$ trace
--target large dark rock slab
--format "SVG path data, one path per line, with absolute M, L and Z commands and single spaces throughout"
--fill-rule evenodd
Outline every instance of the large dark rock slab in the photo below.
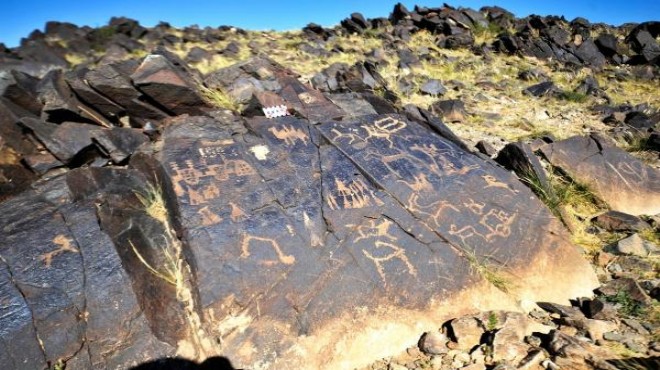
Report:
M 541 148 L 542 153 L 553 165 L 559 167 L 580 183 L 587 185 L 596 195 L 607 203 L 612 209 L 634 215 L 654 215 L 660 213 L 660 174 L 658 170 L 650 167 L 629 154 L 597 136 L 579 136 L 549 144 Z
M 0 71 L 0 96 L 1 96 L 11 101 L 15 104 L 29 111 L 35 115 L 39 115 L 43 106 L 37 98 L 37 94 L 36 90 L 39 80 L 32 76 L 22 72 L 14 70 L 10 70 L 8 71 Z
M 167 117 L 169 115 L 146 100 L 144 95 L 134 88 L 128 76 L 130 71 L 122 71 L 118 65 L 102 65 L 97 68 L 85 74 L 85 78 L 92 88 L 125 109 L 133 121 L 135 117 L 147 120 L 160 120 Z M 141 126 L 141 120 L 134 123 L 134 125 Z
M 70 163 L 86 149 L 93 145 L 92 138 L 92 133 L 100 128 L 94 125 L 71 122 L 65 122 L 59 125 L 27 117 L 21 120 L 21 124 L 31 131 L 55 157 L 64 163 Z
M 93 177 L 88 169 L 55 178 L 1 204 L 0 228 L 4 235 L 0 242 L 0 291 L 5 303 L 0 308 L 4 344 L 0 353 L 4 366 L 17 369 L 46 369 L 63 360 L 72 368 L 127 368 L 154 357 L 173 355 L 172 347 L 156 339 L 152 333 L 117 250 L 108 236 L 100 230 L 96 214 L 95 197 L 107 187 L 114 187 L 124 193 L 133 191 L 126 176 L 117 176 L 127 171 L 117 170 L 114 176 L 106 176 L 95 183 L 80 180 Z M 84 184 L 84 194 L 75 184 Z M 70 197 L 70 193 L 77 194 L 75 198 Z
M 208 333 L 222 342 L 222 351 L 238 368 L 259 363 L 269 368 L 288 367 L 304 368 L 360 366 L 392 350 L 405 348 L 405 333 L 413 333 L 450 308 L 437 303 L 486 283 L 484 296 L 495 297 L 503 304 L 509 301 L 470 268 L 470 258 L 486 261 L 507 261 L 500 267 L 522 278 L 511 290 L 532 301 L 586 294 L 597 285 L 593 275 L 566 240 L 565 232 L 539 201 L 529 201 L 531 193 L 510 174 L 475 157 L 421 125 L 397 115 L 373 115 L 350 122 L 326 122 L 314 127 L 305 119 L 290 117 L 248 119 L 249 133 L 238 134 L 220 122 L 206 117 L 181 117 L 169 122 L 163 134 L 163 149 L 156 157 L 164 166 L 175 195 L 181 224 L 196 272 L 200 303 Z M 538 276 L 536 261 L 543 261 L 545 273 L 557 277 L 557 289 L 548 289 Z M 349 317 L 361 333 L 346 336 L 344 317 Z M 378 341 L 378 350 L 366 350 L 365 342 Z M 563 284 L 570 275 L 584 285 Z M 460 310 L 473 304 L 459 301 L 452 309 Z
M 92 88 L 85 80 L 85 76 L 89 70 L 82 68 L 75 71 L 72 71 L 66 74 L 65 79 L 72 91 L 74 92 L 78 99 L 91 107 L 106 117 L 114 122 L 118 122 L 119 118 L 125 114 L 125 110 L 121 107 Z
M 199 114 L 203 113 L 204 109 L 210 107 L 201 96 L 198 87 L 190 76 L 186 76 L 183 72 L 177 69 L 164 55 L 154 54 L 146 56 L 141 64 L 131 76 L 133 83 L 144 93 L 164 107 L 175 114 Z

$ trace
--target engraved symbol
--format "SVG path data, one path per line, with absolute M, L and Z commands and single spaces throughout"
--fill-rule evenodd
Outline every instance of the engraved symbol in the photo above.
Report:
M 235 203 L 231 202 L 229 204 L 231 209 L 230 213 L 230 217 L 233 222 L 235 222 L 243 220 L 243 219 L 247 217 L 243 210 L 240 209 Z
M 450 225 L 449 234 L 459 236 L 464 244 L 467 239 L 473 236 L 478 236 L 489 242 L 496 237 L 508 237 L 511 232 L 510 228 L 517 214 L 512 215 L 506 211 L 493 208 L 484 213 L 485 204 L 476 202 L 471 199 L 468 203 L 464 203 L 464 206 L 473 213 L 481 216 L 478 224 L 465 226 L 459 229 L 455 224 Z
M 366 142 L 371 138 L 380 138 L 386 140 L 389 144 L 389 148 L 393 148 L 394 144 L 391 139 L 391 135 L 405 128 L 407 125 L 405 122 L 391 117 L 385 117 L 374 122 L 373 126 L 367 125 L 361 126 L 367 131 L 368 135 L 365 139 Z
M 485 206 L 485 203 L 478 203 L 473 200 L 474 199 L 469 199 L 469 203 L 464 203 L 463 205 L 473 213 L 478 215 L 482 215 L 483 214 L 483 210 Z
M 360 178 L 347 183 L 339 179 L 335 178 L 335 182 L 336 190 L 327 196 L 327 203 L 331 210 L 344 209 L 354 209 L 367 207 L 373 205 L 379 206 L 383 204 Z
M 407 208 L 413 212 L 419 214 L 424 215 L 428 217 L 428 219 L 433 220 L 435 228 L 440 227 L 443 216 L 445 209 L 451 209 L 459 213 L 459 209 L 448 202 L 450 201 L 442 200 L 438 200 L 429 204 L 425 205 L 421 205 L 419 201 L 419 194 L 414 193 L 409 196 L 407 203 Z
M 416 151 L 427 156 L 429 160 L 427 167 L 438 176 L 445 175 L 463 175 L 479 168 L 479 165 L 475 164 L 471 165 L 461 165 L 459 169 L 449 158 L 458 158 L 455 152 L 451 149 L 440 149 L 435 146 L 435 144 L 416 144 L 410 147 L 412 151 Z
M 510 188 L 509 185 L 496 179 L 494 176 L 490 175 L 484 175 L 480 177 L 482 177 L 486 183 L 486 188 L 494 187 L 497 188 L 502 188 L 510 191 L 515 193 L 515 191 Z
M 393 222 L 387 219 L 383 219 L 379 224 L 377 220 L 369 220 L 368 224 L 360 226 L 357 230 L 358 236 L 354 241 L 355 243 L 361 240 L 370 238 L 385 239 L 387 240 L 376 240 L 374 244 L 376 249 L 380 250 L 380 248 L 391 250 L 391 253 L 381 257 L 377 257 L 365 249 L 362 249 L 363 254 L 375 264 L 378 273 L 385 287 L 387 286 L 386 278 L 383 263 L 396 258 L 400 260 L 406 267 L 408 274 L 417 276 L 417 272 L 415 268 L 409 260 L 405 253 L 405 250 L 396 244 L 397 238 L 389 233 L 389 229 Z
M 648 181 L 648 173 L 641 162 L 635 161 L 631 161 L 629 162 L 622 162 L 617 165 L 618 169 L 622 172 L 632 177 L 639 182 Z
M 282 251 L 277 241 L 269 238 L 253 236 L 248 234 L 244 234 L 241 246 L 241 258 L 246 258 L 250 256 L 250 247 L 254 241 L 255 242 L 265 244 L 270 246 L 274 250 L 277 255 L 278 260 L 268 260 L 259 262 L 269 267 L 278 263 L 282 263 L 286 265 L 292 265 L 295 261 L 295 257 L 292 255 L 285 255 Z
M 294 145 L 298 140 L 302 142 L 306 145 L 309 138 L 307 134 L 298 128 L 290 126 L 283 125 L 281 129 L 274 127 L 269 128 L 268 131 L 270 132 L 277 138 L 284 141 L 288 145 Z
M 202 225 L 204 226 L 208 226 L 216 224 L 221 222 L 223 219 L 219 216 L 210 210 L 208 206 L 205 206 L 198 211 L 198 213 L 202 218 Z
M 48 268 L 51 267 L 52 261 L 54 257 L 66 251 L 76 253 L 80 252 L 72 245 L 72 241 L 63 235 L 59 234 L 51 241 L 58 246 L 58 248 L 50 252 L 44 254 L 39 257 L 39 260 L 43 261 Z
M 191 188 L 188 192 L 191 205 L 199 205 L 207 203 L 207 202 L 216 198 L 219 196 L 219 190 L 217 186 L 213 183 L 203 188 L 199 192 Z
M 336 141 L 343 138 L 347 138 L 349 140 L 347 144 L 353 144 L 354 141 L 364 141 L 362 142 L 366 141 L 360 137 L 360 136 L 353 132 L 352 132 L 343 133 L 338 130 L 334 128 L 330 131 L 336 136 L 331 140 Z M 354 131 L 354 129 L 351 129 L 351 131 Z
M 412 181 L 410 182 L 403 180 L 398 180 L 406 185 L 412 190 L 417 193 L 422 192 L 429 191 L 433 191 L 433 186 L 428 180 L 427 176 L 423 173 L 419 173 L 418 175 L 414 175 Z
M 267 159 L 267 156 L 270 152 L 269 148 L 265 145 L 255 145 L 249 149 L 254 155 L 258 160 L 262 161 Z
M 173 177 L 178 181 L 182 181 L 188 185 L 197 185 L 202 174 L 199 170 L 194 167 L 192 160 L 186 160 L 185 163 L 186 167 L 180 168 L 178 164 L 174 162 L 170 163 L 172 169 L 175 173 Z

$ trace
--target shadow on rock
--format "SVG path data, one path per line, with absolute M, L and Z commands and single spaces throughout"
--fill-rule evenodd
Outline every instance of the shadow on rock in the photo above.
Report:
M 199 364 L 189 360 L 178 358 L 165 358 L 147 362 L 130 369 L 133 370 L 236 370 L 228 359 L 224 357 L 212 357 Z
M 660 368 L 660 357 L 654 356 L 655 357 L 643 358 L 634 358 L 611 360 L 607 360 L 608 363 L 613 365 L 620 369 L 624 369 L 637 370 L 647 369 Z

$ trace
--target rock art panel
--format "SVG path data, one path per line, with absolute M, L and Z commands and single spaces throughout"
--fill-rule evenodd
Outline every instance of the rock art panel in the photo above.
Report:
M 375 115 L 353 122 L 328 122 L 315 126 L 306 120 L 290 116 L 271 119 L 256 116 L 246 121 L 247 131 L 237 135 L 220 129 L 222 122 L 195 123 L 200 118 L 178 119 L 163 132 L 163 150 L 156 156 L 172 185 L 192 263 L 196 267 L 200 306 L 204 314 L 204 326 L 236 366 L 319 366 L 346 360 L 337 350 L 337 343 L 347 344 L 342 330 L 330 330 L 358 307 L 376 316 L 402 309 L 426 314 L 436 300 L 458 294 L 467 287 L 485 281 L 476 272 L 469 256 L 505 268 L 520 279 L 518 293 L 522 299 L 539 300 L 539 282 L 528 277 L 539 272 L 529 268 L 529 259 L 542 258 L 545 267 L 557 268 L 557 274 L 573 274 L 584 283 L 577 291 L 563 286 L 546 298 L 584 294 L 597 283 L 570 245 L 561 240 L 562 227 L 539 202 L 530 204 L 531 193 L 511 175 L 465 151 L 400 115 Z M 410 330 L 420 318 L 413 314 L 399 323 Z M 333 360 L 306 357 L 300 353 L 312 351 L 329 355 Z M 529 235 L 530 228 L 556 233 L 558 237 Z M 366 332 L 380 324 L 364 319 Z M 560 253 L 562 266 L 548 257 Z M 306 342 L 306 337 L 316 337 L 320 341 Z

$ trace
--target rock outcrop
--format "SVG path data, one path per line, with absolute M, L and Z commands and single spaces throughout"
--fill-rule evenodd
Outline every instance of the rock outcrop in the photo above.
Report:
M 658 22 L 618 28 L 592 25 L 584 20 L 532 16 L 519 20 L 501 8 L 415 7 L 413 11 L 398 3 L 389 18 L 366 19 L 356 12 L 332 29 L 309 23 L 299 51 L 322 59 L 345 51 L 341 45 L 325 46 L 340 35 L 355 34 L 382 39 L 384 48 L 371 50 L 366 60 L 324 64 L 304 79 L 294 71 L 259 53 L 259 44 L 225 40 L 227 35 L 244 36 L 243 30 L 226 27 L 173 31 L 167 23 L 148 29 L 127 18 L 113 18 L 107 26 L 95 29 L 50 21 L 45 32 L 33 32 L 17 49 L 0 48 L 0 303 L 0 362 L 9 369 L 123 369 L 173 356 L 197 362 L 222 356 L 238 368 L 273 369 L 329 369 L 362 367 L 418 344 L 425 353 L 448 358 L 458 367 L 509 362 L 528 368 L 590 346 L 568 335 L 572 329 L 586 332 L 593 342 L 614 338 L 605 303 L 591 297 L 598 287 L 602 296 L 617 297 L 620 290 L 646 308 L 658 297 L 657 279 L 640 282 L 619 274 L 600 287 L 604 267 L 632 270 L 658 251 L 645 233 L 655 233 L 660 204 L 659 171 L 595 134 L 556 140 L 541 134 L 536 141 L 493 144 L 480 140 L 477 153 L 448 126 L 473 124 L 474 117 L 501 118 L 473 108 L 460 80 L 414 76 L 413 70 L 434 62 L 429 48 L 469 48 L 487 60 L 492 51 L 550 59 L 569 69 L 578 66 L 597 70 L 612 65 L 637 65 L 644 78 L 656 78 Z M 586 77 L 575 90 L 563 91 L 540 70 L 520 72 L 530 100 L 601 98 L 609 105 L 591 107 L 616 134 L 655 150 L 659 115 L 648 104 L 613 106 L 596 78 Z M 612 210 L 584 216 L 592 235 L 604 230 L 629 235 L 594 255 L 600 260 L 596 272 L 573 244 L 565 225 L 571 227 L 553 187 L 557 172 L 591 189 Z M 177 57 L 166 46 L 226 41 L 219 53 L 195 45 Z M 542 327 L 525 315 L 541 306 L 570 330 L 563 332 L 545 314 Z M 183 60 L 209 68 L 218 56 L 242 61 L 201 73 Z M 433 42 L 415 51 L 404 43 L 416 34 L 429 34 Z M 413 90 L 429 100 L 426 110 L 401 99 Z M 479 81 L 486 91 L 506 89 L 507 82 Z M 393 85 L 386 74 L 389 65 L 402 73 Z M 475 40 L 495 31 L 490 43 L 475 46 Z M 66 71 L 73 54 L 88 58 Z M 474 315 L 489 310 L 494 318 Z M 543 343 L 533 334 L 544 330 Z M 481 93 L 479 101 L 496 100 Z

